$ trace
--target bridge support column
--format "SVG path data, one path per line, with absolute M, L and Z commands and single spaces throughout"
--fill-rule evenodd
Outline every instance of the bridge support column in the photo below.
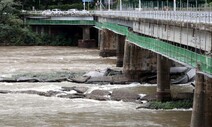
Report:
M 101 35 L 100 40 L 100 53 L 99 55 L 103 57 L 116 56 L 116 40 L 118 38 L 114 35 L 117 35 L 111 31 L 104 29 L 102 31 L 101 29 L 100 37 Z
M 193 105 L 192 115 L 191 122 L 191 127 L 211 127 L 212 123 L 212 119 L 211 121 L 212 115 L 212 81 L 212 77 L 210 77 L 200 73 L 198 73 L 196 74 L 195 85 L 195 89 Z
M 157 57 L 157 94 L 156 96 L 159 101 L 167 101 L 171 99 L 170 84 L 170 67 L 171 63 L 170 60 L 158 54 Z
M 147 50 L 141 48 L 127 41 L 125 41 L 125 48 L 123 64 L 123 72 L 126 77 L 130 80 L 135 81 L 140 81 L 142 77 L 144 77 L 151 73 L 156 72 L 156 55 L 153 53 Z
M 41 26 L 41 33 L 39 34 L 43 35 L 45 30 L 44 26 Z
M 125 40 L 125 36 L 121 35 L 118 35 L 117 33 L 117 39 L 118 37 L 117 41 L 116 45 L 117 44 L 116 56 L 117 54 L 117 61 L 116 66 L 119 67 L 123 67 L 123 63 L 124 51 Z
M 90 26 L 86 26 L 82 27 L 83 29 L 83 40 L 89 40 L 90 38 Z
M 78 47 L 85 48 L 95 48 L 96 46 L 96 41 L 94 39 L 90 39 L 90 26 L 84 26 L 83 28 L 82 26 L 83 32 L 83 38 L 80 40 L 78 40 Z

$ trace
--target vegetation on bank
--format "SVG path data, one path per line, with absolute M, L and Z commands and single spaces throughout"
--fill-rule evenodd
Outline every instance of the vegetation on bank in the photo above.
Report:
M 45 35 L 39 35 L 33 32 L 30 28 L 30 27 L 24 25 L 24 23 L 20 13 L 20 10 L 17 9 L 21 6 L 23 6 L 19 3 L 15 2 L 12 0 L 0 0 L 0 45 L 10 45 L 15 46 L 20 45 L 18 46 L 31 45 L 42 45 L 61 46 L 76 45 L 76 39 L 74 39 L 70 40 L 70 38 L 66 38 L 65 35 L 62 34 L 53 36 L 44 34 Z
M 191 99 L 184 99 L 186 100 L 182 100 L 168 101 L 167 102 L 153 101 L 149 102 L 148 106 L 145 108 L 152 109 L 187 109 L 192 108 L 193 102 L 193 100 Z

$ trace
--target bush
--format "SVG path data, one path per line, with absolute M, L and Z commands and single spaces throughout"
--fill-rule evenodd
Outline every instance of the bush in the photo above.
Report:
M 13 26 L 6 24 L 0 24 L 0 41 L 1 39 L 0 45 L 33 45 L 39 42 L 40 41 L 39 39 L 33 32 L 26 28 L 23 28 L 19 26 L 11 25 Z
M 193 102 L 192 100 L 180 100 L 176 101 L 162 102 L 156 101 L 150 102 L 150 106 L 149 104 L 148 108 L 153 109 L 171 109 L 178 108 L 176 109 L 182 108 L 187 109 L 192 108 Z
M 53 9 L 57 8 L 62 10 L 75 9 L 82 10 L 83 8 L 83 7 L 82 3 L 74 3 L 76 4 L 71 4 L 57 5 L 53 5 L 49 6 L 49 9 Z

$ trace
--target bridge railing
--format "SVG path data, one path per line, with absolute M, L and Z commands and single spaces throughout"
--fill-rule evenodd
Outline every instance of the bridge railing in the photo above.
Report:
M 94 11 L 93 14 L 95 14 L 105 16 L 115 16 L 124 17 L 141 18 L 149 19 L 164 20 L 180 21 L 183 22 L 199 23 L 203 23 L 212 24 L 212 12 L 210 11 Z

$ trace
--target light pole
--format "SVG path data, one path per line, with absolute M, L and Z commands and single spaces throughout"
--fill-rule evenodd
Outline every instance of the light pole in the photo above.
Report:
M 120 0 L 120 11 L 122 11 L 122 0 Z
M 112 1 L 108 0 L 108 11 L 110 11 L 110 2 Z
M 176 11 L 176 0 L 174 0 L 173 5 L 173 11 Z
M 85 11 L 85 0 L 84 0 L 83 5 Z
M 100 11 L 102 11 L 102 0 L 100 0 Z
M 139 0 L 139 11 L 141 11 L 141 0 Z

